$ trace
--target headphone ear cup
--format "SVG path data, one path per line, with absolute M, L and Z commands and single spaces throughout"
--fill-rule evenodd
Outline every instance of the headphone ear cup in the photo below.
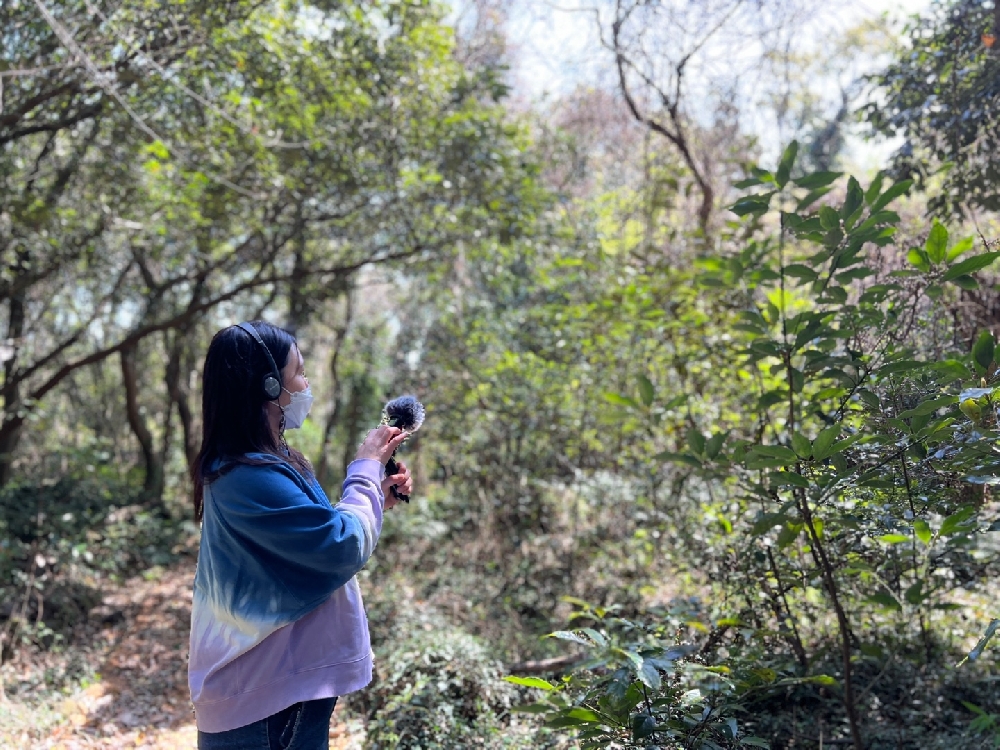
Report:
M 263 383 L 265 395 L 271 400 L 277 399 L 281 391 L 281 386 L 278 380 L 269 374 L 264 380 Z

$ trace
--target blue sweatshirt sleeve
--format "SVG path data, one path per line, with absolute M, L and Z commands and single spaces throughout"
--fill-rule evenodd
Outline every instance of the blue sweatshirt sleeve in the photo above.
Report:
M 211 495 L 221 526 L 220 531 L 228 537 L 232 564 L 251 580 L 270 580 L 304 608 L 315 606 L 360 571 L 374 550 L 381 529 L 384 500 L 380 484 L 384 469 L 378 461 L 354 461 L 349 467 L 340 503 L 331 507 L 316 483 L 306 483 L 292 467 L 283 463 L 264 466 L 240 465 L 211 484 Z

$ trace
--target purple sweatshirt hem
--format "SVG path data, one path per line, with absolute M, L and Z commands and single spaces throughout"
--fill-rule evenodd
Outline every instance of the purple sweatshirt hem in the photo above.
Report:
M 242 727 L 278 712 L 296 703 L 344 695 L 362 689 L 370 683 L 372 678 L 372 657 L 370 653 L 358 661 L 346 664 L 336 664 L 313 668 L 290 675 L 249 692 L 235 695 L 229 698 L 204 704 L 195 703 L 197 730 L 208 733 L 218 733 Z

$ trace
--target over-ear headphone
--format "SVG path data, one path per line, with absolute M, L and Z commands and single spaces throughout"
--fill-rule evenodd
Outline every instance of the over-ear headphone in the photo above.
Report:
M 282 389 L 280 373 L 270 352 L 255 327 L 249 322 L 236 324 L 236 326 L 251 336 L 260 346 L 263 350 L 271 367 L 271 372 L 266 375 L 263 380 L 263 391 L 268 400 L 274 400 L 278 398 Z

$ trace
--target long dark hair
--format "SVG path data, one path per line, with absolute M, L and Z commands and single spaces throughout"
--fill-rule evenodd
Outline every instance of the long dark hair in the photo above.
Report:
M 288 461 L 298 469 L 311 474 L 311 467 L 307 459 L 298 451 L 286 448 L 281 439 L 276 439 L 270 427 L 263 382 L 272 369 L 263 348 L 247 332 L 236 326 L 230 326 L 216 333 L 208 349 L 203 370 L 202 417 L 203 436 L 201 448 L 191 468 L 194 491 L 193 502 L 196 522 L 203 518 L 204 486 L 237 464 L 263 464 L 271 461 L 247 458 L 249 452 L 275 455 L 275 461 Z M 263 321 L 253 321 L 251 325 L 256 329 L 279 369 L 279 381 L 296 340 L 289 332 Z

